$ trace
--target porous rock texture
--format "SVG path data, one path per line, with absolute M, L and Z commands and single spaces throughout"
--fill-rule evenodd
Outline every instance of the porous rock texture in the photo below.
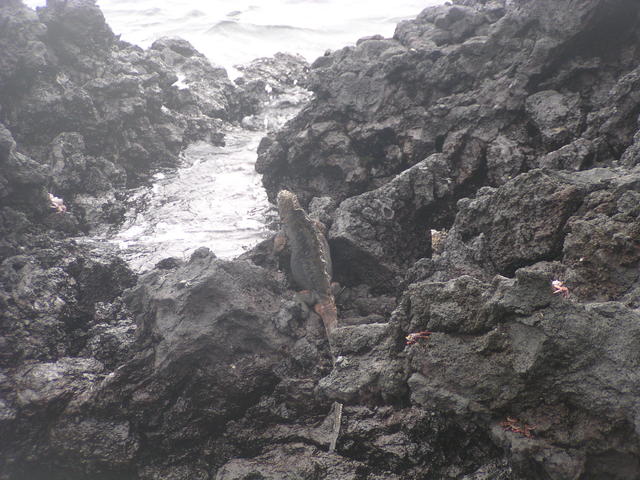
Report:
M 1 280 L 0 479 L 215 479 L 219 480 L 286 479 L 626 480 L 640 478 L 640 175 L 638 75 L 640 4 L 630 0 L 462 0 L 424 10 L 416 19 L 399 24 L 393 39 L 372 37 L 316 60 L 308 77 L 315 99 L 280 131 L 262 141 L 258 166 L 271 197 L 282 187 L 295 191 L 314 216 L 325 221 L 340 290 L 337 294 L 340 326 L 326 339 L 320 319 L 293 293 L 286 265 L 267 241 L 235 261 L 223 261 L 204 248 L 185 261 L 169 258 L 138 279 L 111 253 L 64 240 L 70 228 L 63 215 L 47 215 L 44 171 L 33 144 L 3 116 L 0 149 L 0 193 L 3 227 Z M 5 65 L 41 65 L 50 47 L 36 46 L 14 35 L 15 45 L 0 57 Z M 202 60 L 178 39 L 156 43 L 153 54 L 177 65 L 196 65 Z M 29 18 L 19 35 L 45 35 L 40 22 L 16 2 L 6 2 L 13 18 Z M 89 136 L 72 131 L 55 141 L 57 152 L 79 152 Z M 430 331 L 430 338 L 406 343 L 407 334 Z M 99 56 L 106 46 L 97 40 L 87 45 Z M 436 250 L 431 247 L 432 229 L 444 240 Z M 555 279 L 569 289 L 554 294 Z M 212 97 L 209 104 L 224 105 L 224 97 Z M 74 166 L 63 180 L 73 184 Z M 50 1 L 52 12 L 64 3 Z
M 264 175 L 264 184 L 271 197 L 283 186 L 299 192 L 306 204 L 312 197 L 329 194 L 340 200 L 379 187 L 400 172 L 438 151 L 444 154 L 458 197 L 482 184 L 500 185 L 521 172 L 543 165 L 575 170 L 596 165 L 609 165 L 619 158 L 634 137 L 637 99 L 636 2 L 588 0 L 575 5 L 564 2 L 507 2 L 490 0 L 464 2 L 424 10 L 416 20 L 399 23 L 393 39 L 371 38 L 318 59 L 312 66 L 310 85 L 317 97 L 293 122 L 265 143 L 258 165 Z

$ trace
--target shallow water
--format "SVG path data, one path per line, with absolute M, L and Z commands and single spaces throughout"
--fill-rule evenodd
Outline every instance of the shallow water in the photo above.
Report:
M 215 146 L 202 142 L 192 144 L 181 153 L 182 163 L 178 169 L 158 172 L 150 186 L 144 186 L 130 192 L 128 203 L 131 207 L 122 226 L 117 233 L 97 235 L 95 240 L 118 245 L 124 257 L 135 270 L 143 271 L 152 267 L 159 261 L 168 257 L 188 258 L 193 251 L 200 247 L 207 247 L 221 258 L 234 258 L 273 233 L 271 226 L 276 222 L 275 210 L 268 202 L 260 177 L 255 171 L 256 152 L 260 141 L 270 130 L 277 129 L 296 114 L 309 97 L 310 93 L 296 86 L 285 96 L 274 98 L 265 108 L 258 122 L 265 128 L 253 131 L 238 127 L 230 127 L 225 133 L 225 146 Z
M 216 147 L 202 142 L 191 145 L 183 153 L 183 166 L 174 172 L 156 174 L 153 185 L 149 187 L 142 187 L 132 192 L 131 203 L 145 206 L 141 211 L 130 211 L 126 222 L 119 232 L 107 239 L 118 244 L 132 267 L 137 270 L 143 270 L 152 266 L 160 260 L 170 256 L 185 258 L 200 246 L 208 247 L 221 258 L 233 258 L 268 234 L 265 222 L 270 208 L 259 178 L 254 172 L 255 150 L 265 132 L 251 132 L 237 128 L 227 131 L 225 147 Z

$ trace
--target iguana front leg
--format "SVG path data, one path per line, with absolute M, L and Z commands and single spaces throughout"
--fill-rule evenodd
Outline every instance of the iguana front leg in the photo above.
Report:
M 275 254 L 282 252 L 286 246 L 287 242 L 287 238 L 285 232 L 281 230 L 275 235 L 273 242 L 273 250 Z

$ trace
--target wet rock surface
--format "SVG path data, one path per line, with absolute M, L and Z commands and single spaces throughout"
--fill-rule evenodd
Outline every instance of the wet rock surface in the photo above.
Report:
M 237 87 L 243 126 L 250 126 L 252 120 L 262 111 L 264 103 L 270 103 L 274 97 L 279 97 L 276 102 L 280 107 L 298 103 L 295 96 L 291 94 L 292 89 L 301 89 L 306 86 L 306 81 L 308 73 L 308 64 L 304 58 L 298 55 L 279 52 L 272 57 L 259 58 L 245 65 L 239 65 L 235 67 L 242 75 L 234 81 Z
M 37 14 L 13 0 L 0 5 L 0 41 L 0 179 L 0 479 L 341 479 L 630 479 L 640 476 L 640 208 L 638 60 L 639 5 L 629 0 L 519 2 L 467 0 L 425 10 L 414 20 L 400 23 L 392 40 L 375 36 L 316 60 L 307 78 L 316 95 L 311 103 L 281 130 L 262 141 L 258 165 L 270 196 L 284 187 L 295 191 L 313 216 L 326 224 L 336 274 L 339 327 L 327 339 L 320 319 L 291 288 L 287 261 L 268 240 L 234 262 L 221 260 L 204 248 L 186 260 L 167 258 L 144 276 L 136 277 L 115 253 L 68 238 L 84 227 L 76 197 L 104 190 L 117 201 L 120 187 L 143 178 L 156 161 L 173 165 L 183 143 L 204 136 L 216 140 L 220 122 L 250 117 L 268 89 L 300 81 L 306 70 L 294 57 L 281 57 L 289 76 L 272 77 L 269 61 L 256 61 L 235 86 L 185 41 L 164 38 L 146 52 L 117 41 L 91 0 L 52 1 Z M 50 188 L 69 201 L 69 212 L 57 212 L 50 206 Z M 86 28 L 70 28 L 80 19 Z

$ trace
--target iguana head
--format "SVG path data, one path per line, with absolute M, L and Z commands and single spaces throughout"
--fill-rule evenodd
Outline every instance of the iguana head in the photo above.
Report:
M 282 220 L 295 210 L 301 208 L 297 196 L 293 193 L 287 190 L 281 190 L 277 196 L 277 205 L 279 214 Z

